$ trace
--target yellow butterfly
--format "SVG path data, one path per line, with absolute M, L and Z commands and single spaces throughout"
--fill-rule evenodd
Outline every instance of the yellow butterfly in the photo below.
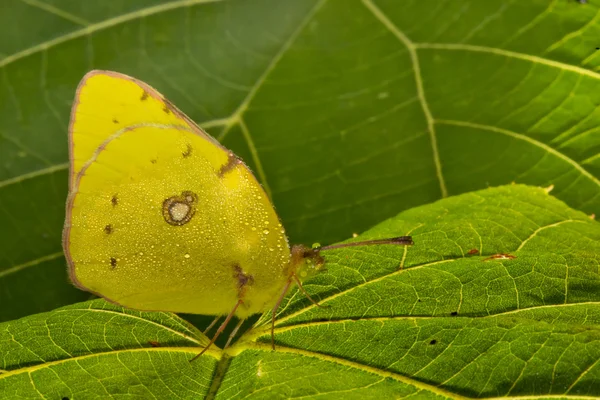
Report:
M 131 77 L 110 71 L 90 71 L 79 84 L 72 110 L 69 132 L 70 174 L 63 243 L 71 280 L 76 286 L 122 306 L 134 309 L 227 316 L 208 345 L 196 358 L 209 348 L 234 315 L 241 319 L 232 336 L 246 317 L 273 308 L 273 325 L 275 311 L 292 284 L 296 282 L 302 290 L 300 277 L 309 276 L 320 269 L 324 262 L 320 251 L 346 246 L 385 243 L 412 244 L 411 237 L 404 237 L 315 248 L 295 245 L 290 249 L 285 232 L 267 195 L 246 165 L 234 154 L 208 135 L 152 87 Z

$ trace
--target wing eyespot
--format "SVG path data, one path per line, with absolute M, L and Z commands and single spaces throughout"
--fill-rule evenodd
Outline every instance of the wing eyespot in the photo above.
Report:
M 184 191 L 179 195 L 170 197 L 164 200 L 162 206 L 162 212 L 164 220 L 169 224 L 175 226 L 180 226 L 184 225 L 190 221 L 194 215 L 196 211 L 198 197 L 193 191 Z

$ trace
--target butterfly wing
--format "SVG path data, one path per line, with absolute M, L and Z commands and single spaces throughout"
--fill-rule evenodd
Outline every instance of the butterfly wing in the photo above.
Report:
M 79 87 L 71 116 L 70 137 L 70 186 L 63 242 L 72 281 L 78 287 L 130 308 L 217 315 L 228 313 L 240 297 L 245 301 L 237 314 L 243 316 L 261 311 L 272 303 L 287 278 L 286 266 L 289 260 L 289 246 L 277 216 L 262 188 L 248 169 L 238 158 L 205 133 L 154 89 L 130 77 L 112 72 L 94 71 L 84 77 Z

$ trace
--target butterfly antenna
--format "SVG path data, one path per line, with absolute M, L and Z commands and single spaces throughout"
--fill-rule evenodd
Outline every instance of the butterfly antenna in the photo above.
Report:
M 190 362 L 194 361 L 207 351 L 214 343 L 219 336 L 223 331 L 235 313 L 237 309 L 242 302 L 241 298 L 236 304 L 232 310 L 227 316 L 226 318 L 221 325 L 220 325 L 215 334 L 208 345 L 197 355 L 190 360 Z
M 324 251 L 342 248 L 349 247 L 361 246 L 376 245 L 402 245 L 406 246 L 415 244 L 414 243 L 411 236 L 402 236 L 398 237 L 383 239 L 378 239 L 362 241 L 358 242 L 344 243 L 325 246 L 319 246 L 314 249 L 319 252 Z
M 280 296 L 272 310 L 272 320 L 271 335 L 272 349 L 275 350 L 274 337 L 274 328 L 276 316 L 276 312 L 280 305 L 292 282 L 292 281 L 293 280 L 289 279 L 284 287 Z
M 299 278 L 294 274 L 293 277 L 299 288 L 306 297 L 316 306 L 320 308 L 328 308 L 331 306 L 322 305 L 320 304 L 316 301 L 307 293 L 302 284 Z

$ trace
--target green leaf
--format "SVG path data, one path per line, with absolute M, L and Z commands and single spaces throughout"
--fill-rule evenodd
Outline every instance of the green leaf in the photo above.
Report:
M 195 362 L 188 362 L 207 341 L 196 329 L 171 314 L 128 311 L 99 300 L 70 306 L 0 325 L 0 397 L 47 398 L 153 398 L 327 398 L 395 398 L 404 397 L 451 399 L 467 397 L 590 398 L 600 396 L 600 224 L 537 188 L 513 185 L 460 195 L 406 211 L 376 226 L 355 240 L 411 234 L 416 244 L 412 247 L 392 246 L 349 247 L 324 253 L 327 271 L 304 283 L 305 289 L 326 308 L 318 308 L 295 290 L 284 301 L 278 313 L 275 332 L 276 351 L 270 349 L 270 316 L 268 312 L 228 350 L 212 349 Z M 501 252 L 516 258 L 489 258 Z
M 264 0 L 118 0 L 99 2 L 60 0 L 3 0 L 0 16 L 0 211 L 0 320 L 8 320 L 88 298 L 68 284 L 60 244 L 67 176 L 66 137 L 70 107 L 78 80 L 91 68 L 115 69 L 149 82 L 247 161 L 268 190 L 293 242 L 330 243 L 360 231 L 405 209 L 451 195 L 512 182 L 555 187 L 553 194 L 575 208 L 600 215 L 599 95 L 598 5 L 592 2 L 534 0 L 509 2 L 502 0 L 477 1 L 314 0 L 296 1 Z

